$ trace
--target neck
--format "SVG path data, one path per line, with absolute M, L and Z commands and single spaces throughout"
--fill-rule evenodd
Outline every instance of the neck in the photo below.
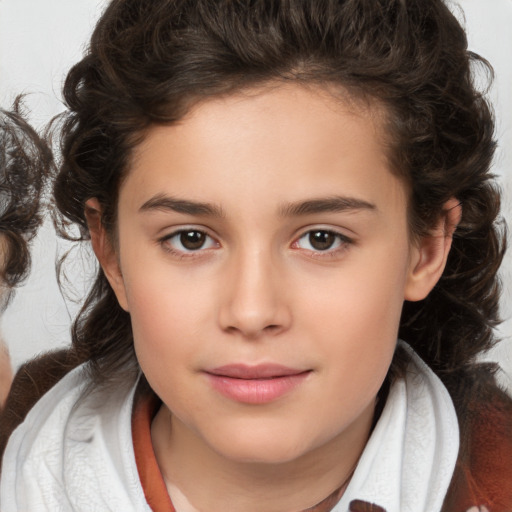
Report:
M 199 437 L 176 418 L 162 405 L 152 424 L 152 440 L 156 457 L 172 500 L 179 512 L 242 510 L 249 512 L 265 512 L 302 511 L 315 506 L 341 487 L 340 496 L 347 485 L 368 438 L 372 423 L 374 407 L 373 402 L 354 423 L 328 442 L 312 449 L 294 460 L 280 463 L 263 463 L 241 462 L 227 458 L 216 452 Z

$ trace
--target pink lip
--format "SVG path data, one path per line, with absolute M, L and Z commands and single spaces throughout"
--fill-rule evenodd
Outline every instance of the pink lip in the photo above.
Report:
M 264 364 L 253 366 L 241 364 L 231 364 L 205 371 L 210 383 L 214 389 L 231 400 L 249 404 L 264 404 L 275 400 L 291 391 L 303 382 L 311 372 L 311 370 L 302 370 L 275 364 Z

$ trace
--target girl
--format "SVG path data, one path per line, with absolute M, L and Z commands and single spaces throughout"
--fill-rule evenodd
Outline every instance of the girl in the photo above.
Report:
M 40 224 L 40 204 L 44 181 L 52 162 L 50 151 L 32 128 L 26 123 L 21 114 L 21 98 L 17 98 L 12 111 L 0 110 L 0 314 L 4 311 L 8 304 L 14 287 L 20 284 L 27 275 L 30 265 L 29 243 L 35 235 Z M 12 374 L 8 350 L 0 335 L 0 410 L 11 386 Z
M 512 402 L 494 383 L 493 368 L 475 362 L 476 356 L 493 345 L 499 292 L 496 276 L 505 245 L 496 225 L 500 199 L 488 174 L 494 148 L 492 119 L 487 103 L 474 87 L 470 65 L 485 62 L 469 52 L 462 28 L 441 0 L 325 0 L 317 3 L 294 0 L 112 0 L 98 24 L 85 58 L 69 72 L 64 91 L 70 111 L 63 126 L 62 165 L 55 184 L 55 201 L 64 223 L 76 223 L 91 242 L 101 269 L 73 331 L 74 349 L 30 364 L 19 375 L 4 420 L 4 439 L 26 413 L 13 395 L 37 397 L 72 367 L 77 366 L 38 401 L 10 438 L 3 458 L 0 506 L 3 512 L 27 510 L 280 511 L 510 511 L 512 507 Z

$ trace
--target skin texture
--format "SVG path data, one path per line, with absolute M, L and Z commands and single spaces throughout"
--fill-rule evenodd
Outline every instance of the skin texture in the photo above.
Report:
M 256 511 L 302 510 L 319 502 L 347 480 L 365 445 L 370 431 L 377 394 L 392 360 L 403 301 L 424 299 L 442 273 L 450 245 L 451 226 L 457 224 L 457 208 L 442 216 L 432 236 L 412 242 L 407 225 L 407 189 L 390 171 L 381 134 L 382 112 L 344 101 L 322 89 L 280 84 L 272 87 L 209 100 L 198 105 L 177 125 L 153 127 L 135 150 L 130 171 L 120 190 L 116 248 L 101 227 L 98 201 L 89 200 L 87 211 L 93 246 L 122 307 L 131 313 L 137 358 L 149 382 L 164 403 L 151 426 L 155 452 L 172 497 L 186 510 L 235 510 Z M 276 363 L 308 372 L 302 382 L 282 396 L 263 404 L 242 403 L 222 395 L 211 384 L 207 372 L 218 366 L 236 364 Z M 204 245 L 189 251 L 180 243 L 180 230 L 205 233 Z M 326 250 L 312 244 L 311 232 L 333 241 Z M 189 202 L 209 204 L 193 212 Z
M 0 337 L 0 409 L 4 405 L 12 383 L 13 376 L 9 353 L 2 339 Z M 5 248 L 6 242 L 3 236 L 0 236 L 0 264 L 4 265 L 5 257 Z M 0 305 L 9 292 L 9 290 L 0 284 Z
M 13 377 L 9 354 L 2 340 L 0 340 L 0 409 L 5 403 L 5 401 L 9 392 Z

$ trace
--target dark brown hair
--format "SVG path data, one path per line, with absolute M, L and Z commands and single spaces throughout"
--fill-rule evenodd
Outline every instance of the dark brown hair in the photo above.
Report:
M 21 283 L 26 276 L 30 266 L 29 242 L 34 237 L 41 222 L 41 201 L 44 185 L 53 161 L 49 148 L 23 118 L 21 98 L 17 98 L 12 111 L 0 110 L 0 234 L 3 238 L 5 252 L 0 266 L 0 278 L 7 287 L 11 288 Z
M 442 213 L 443 204 L 453 196 L 462 204 L 462 220 L 455 233 L 452 250 L 443 277 L 425 301 L 405 304 L 399 332 L 441 377 L 472 363 L 476 355 L 494 345 L 493 328 L 498 321 L 498 282 L 496 276 L 505 246 L 496 222 L 499 211 L 499 195 L 492 182 L 489 170 L 495 146 L 493 118 L 486 100 L 474 85 L 473 73 L 475 64 L 492 75 L 489 64 L 468 50 L 464 29 L 441 0 L 112 0 L 97 25 L 85 56 L 69 73 L 63 91 L 69 110 L 63 126 L 62 165 L 55 186 L 55 198 L 63 222 L 79 224 L 84 240 L 88 237 L 83 205 L 88 198 L 97 197 L 102 207 L 104 224 L 111 232 L 115 229 L 118 189 L 129 168 L 130 153 L 151 125 L 177 122 L 196 101 L 275 81 L 295 81 L 299 83 L 337 86 L 353 97 L 365 98 L 386 108 L 391 167 L 411 187 L 410 224 L 414 235 L 425 235 Z M 96 382 L 137 369 L 129 315 L 121 309 L 101 270 L 73 330 L 73 344 L 84 359 L 90 359 Z M 396 357 L 391 370 L 401 367 Z

